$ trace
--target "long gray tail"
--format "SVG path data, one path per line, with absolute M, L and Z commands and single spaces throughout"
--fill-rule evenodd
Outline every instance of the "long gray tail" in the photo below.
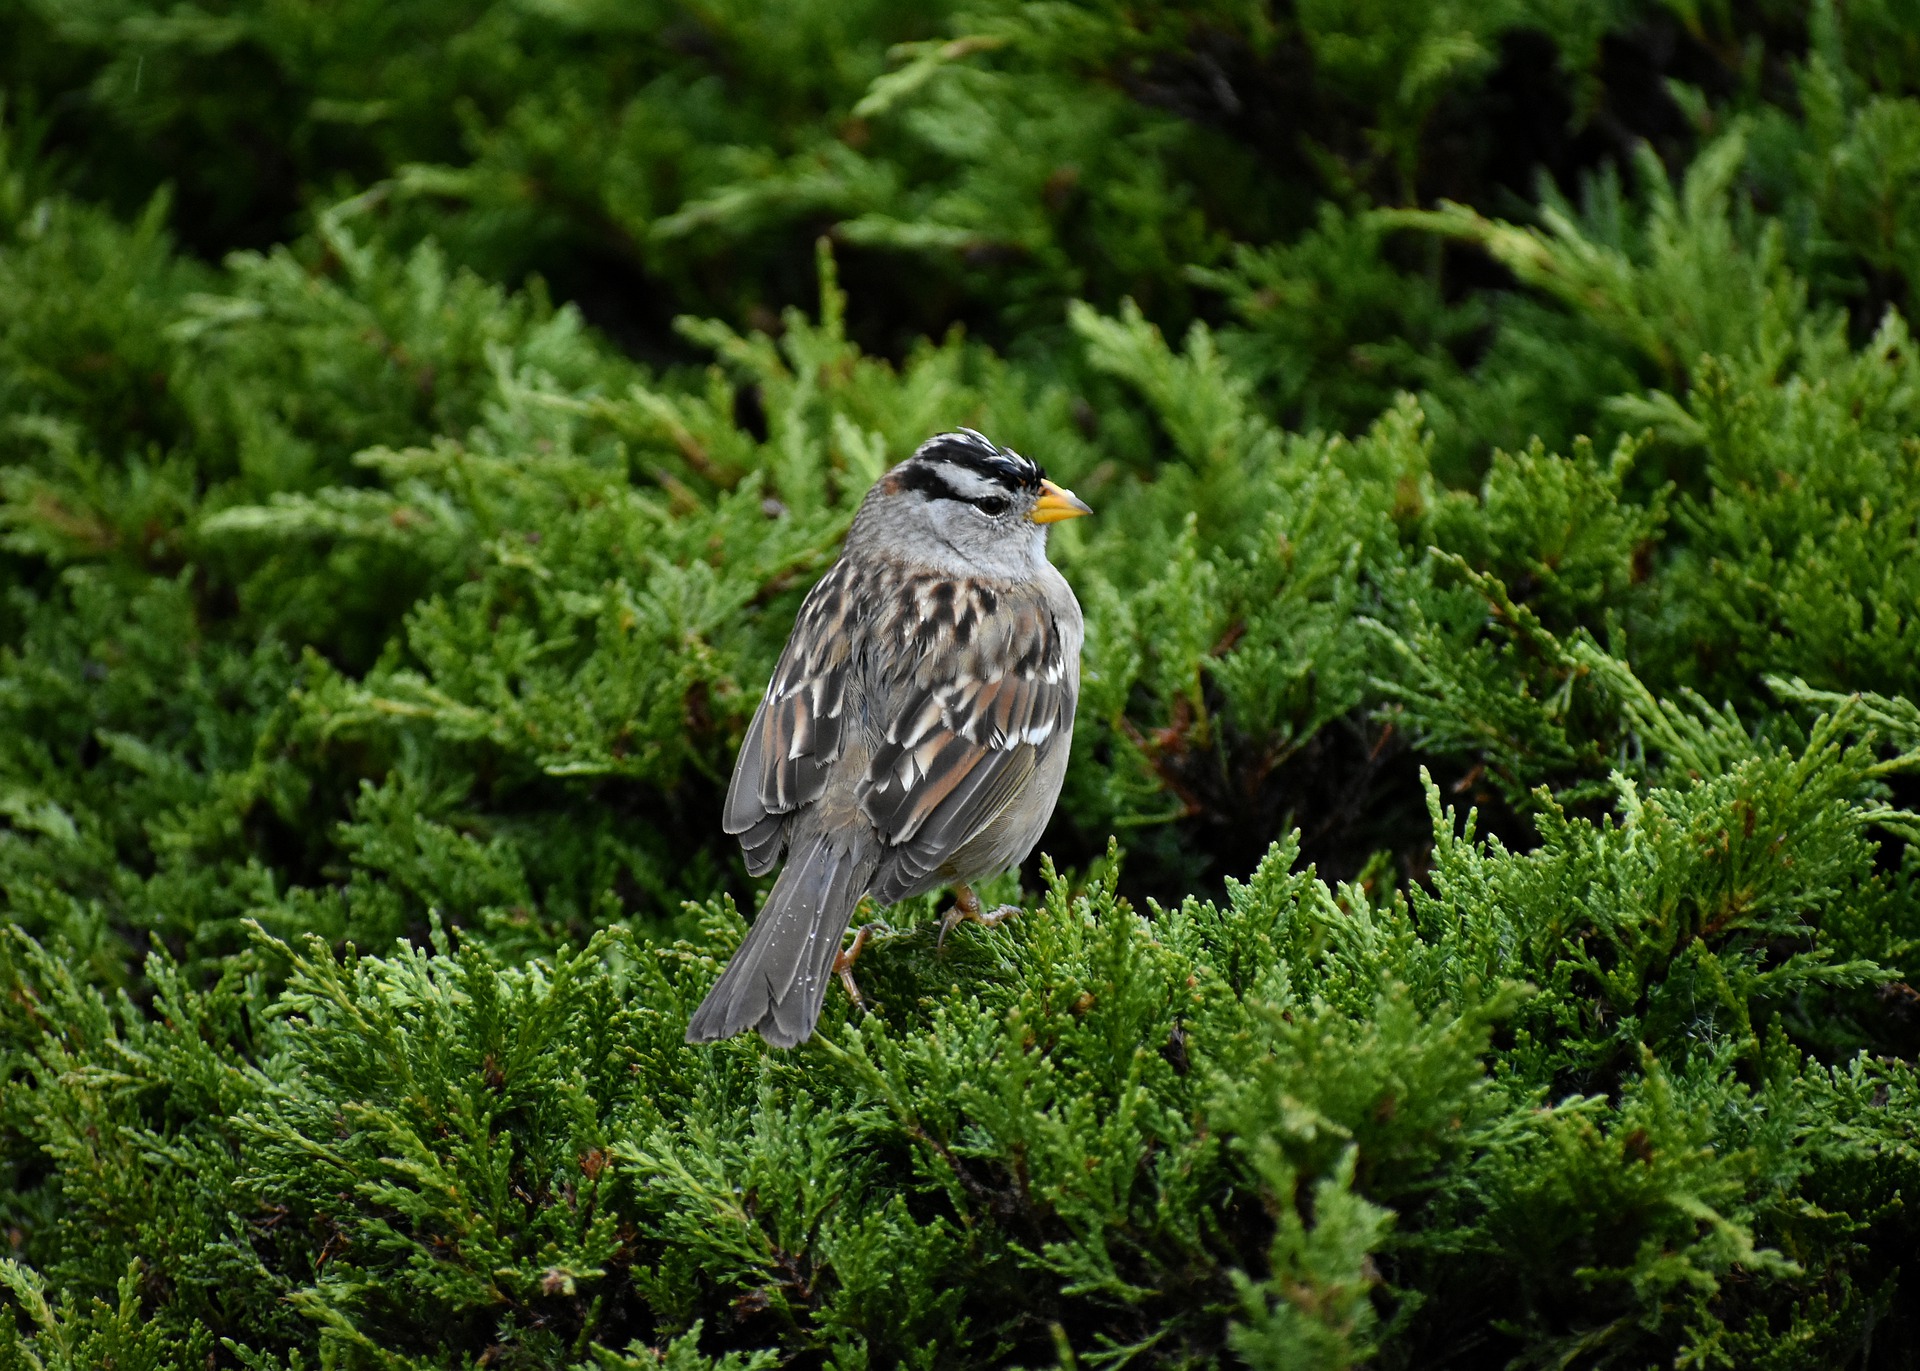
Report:
M 814 835 L 791 854 L 766 903 L 722 975 L 691 1018 L 684 1038 L 689 1044 L 720 1040 L 752 1027 L 775 1047 L 793 1047 L 811 1035 L 820 1014 L 832 968 L 854 909 L 873 875 L 874 861 L 860 859 L 832 838 Z

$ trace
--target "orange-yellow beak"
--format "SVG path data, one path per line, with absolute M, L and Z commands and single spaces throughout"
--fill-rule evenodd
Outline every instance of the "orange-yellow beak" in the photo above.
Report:
M 1042 494 L 1030 515 L 1031 521 L 1042 525 L 1078 518 L 1092 513 L 1092 508 L 1070 491 L 1049 480 L 1043 480 L 1041 484 Z

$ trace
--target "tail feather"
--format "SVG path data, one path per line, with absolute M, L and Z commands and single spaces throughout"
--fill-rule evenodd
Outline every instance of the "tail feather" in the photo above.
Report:
M 752 1028 L 776 1047 L 791 1047 L 810 1037 L 821 1011 L 831 971 L 852 913 L 873 875 L 873 861 L 860 859 L 830 839 L 818 838 L 797 845 L 760 914 L 718 981 L 692 1016 L 685 1036 L 688 1044 L 718 1040 Z

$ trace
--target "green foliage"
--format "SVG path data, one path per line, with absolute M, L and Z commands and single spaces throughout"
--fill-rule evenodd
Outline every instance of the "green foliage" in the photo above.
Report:
M 1920 1190 L 1920 389 L 1909 322 L 1920 277 L 1920 54 L 1906 5 L 1166 4 L 218 4 L 32 0 L 0 14 L 0 1061 L 0 1364 L 24 1367 L 938 1367 L 1911 1366 Z M 931 897 L 886 912 L 858 966 L 868 1013 L 832 994 L 818 1040 L 793 1053 L 680 1038 L 759 893 L 715 821 L 736 746 L 797 609 L 873 479 L 932 432 L 964 423 L 1037 457 L 1099 511 L 1052 537 L 1089 623 L 1071 768 L 1043 859 L 993 884 L 1023 915 L 939 942 Z

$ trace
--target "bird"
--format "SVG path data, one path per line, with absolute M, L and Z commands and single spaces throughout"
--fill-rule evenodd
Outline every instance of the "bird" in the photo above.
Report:
M 867 929 L 843 955 L 842 939 L 863 897 L 883 907 L 945 886 L 955 895 L 940 936 L 962 919 L 992 925 L 1017 909 L 982 911 L 971 884 L 1019 865 L 1037 843 L 1054 809 L 1065 775 L 1079 686 L 1084 624 L 1078 600 L 1046 554 L 1049 526 L 1093 512 L 1077 495 L 1048 479 L 1038 463 L 965 428 L 932 436 L 872 485 L 851 522 L 840 557 L 808 594 L 741 746 L 723 809 L 723 828 L 740 841 L 749 873 L 762 876 L 786 859 L 759 915 L 685 1030 L 689 1045 L 720 1040 L 751 1029 L 777 1048 L 795 1047 L 813 1035 L 834 972 L 858 1001 L 850 971 Z

